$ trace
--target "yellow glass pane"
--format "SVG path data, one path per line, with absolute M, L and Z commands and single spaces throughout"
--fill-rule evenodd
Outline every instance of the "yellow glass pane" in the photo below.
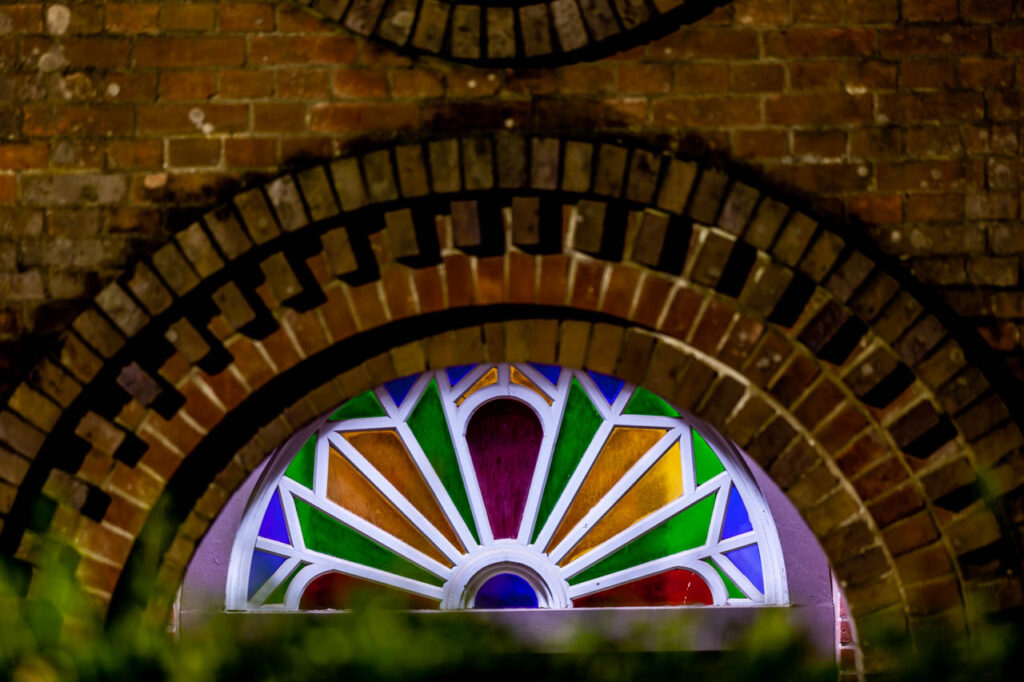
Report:
M 511 369 L 511 382 L 522 386 L 536 393 L 551 406 L 553 400 L 545 394 L 536 384 L 514 366 Z
M 456 400 L 456 405 L 461 405 L 469 396 L 487 386 L 492 385 L 497 383 L 498 372 L 496 367 L 489 370 L 458 398 Z
M 330 451 L 328 479 L 327 484 L 327 497 L 333 502 L 413 547 L 446 566 L 451 567 L 452 563 L 436 548 L 342 455 L 332 447 Z
M 655 464 L 591 529 L 581 540 L 559 563 L 564 566 L 624 530 L 683 495 L 682 471 L 680 446 L 678 440 Z
M 599 453 L 578 492 L 554 534 L 545 551 L 550 552 L 593 507 L 650 448 L 667 433 L 667 429 L 658 429 L 631 427 L 615 427 Z
M 393 430 L 381 430 L 344 433 L 344 437 L 419 511 L 461 552 L 465 551 L 449 521 L 398 434 Z

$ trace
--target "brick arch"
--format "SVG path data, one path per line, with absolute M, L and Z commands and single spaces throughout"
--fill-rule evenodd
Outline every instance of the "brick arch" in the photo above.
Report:
M 904 273 L 846 237 L 849 232 L 737 173 L 630 143 L 508 134 L 393 144 L 274 179 L 209 212 L 98 295 L 93 306 L 76 319 L 58 352 L 38 365 L 0 414 L 5 477 L 20 484 L 9 492 L 0 543 L 30 578 L 49 531 L 68 545 L 81 585 L 102 604 L 109 604 L 153 506 L 178 500 L 176 537 L 162 551 L 158 585 L 175 585 L 196 540 L 245 473 L 296 428 L 356 392 L 401 374 L 476 359 L 554 361 L 620 375 L 699 413 L 757 457 L 808 518 L 846 585 L 855 616 L 907 624 L 943 618 L 967 625 L 983 609 L 1009 608 L 1021 599 L 1016 549 L 1001 520 L 1000 496 L 1019 484 L 1021 433 L 977 344 L 943 309 L 914 292 Z M 154 613 L 167 604 L 165 590 L 155 591 Z
M 533 3 L 514 0 L 457 0 L 449 3 L 436 0 L 296 0 L 316 16 L 403 54 L 432 56 L 474 65 L 518 68 L 559 65 L 603 56 L 642 44 L 707 15 L 732 0 L 539 0 Z

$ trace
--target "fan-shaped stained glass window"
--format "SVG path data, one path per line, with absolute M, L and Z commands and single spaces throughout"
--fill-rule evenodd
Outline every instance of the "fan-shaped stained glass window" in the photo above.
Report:
M 227 586 L 229 610 L 346 609 L 357 592 L 393 593 L 408 608 L 542 608 L 764 604 L 785 604 L 787 593 L 778 537 L 761 494 L 735 448 L 709 427 L 646 390 L 605 375 L 544 365 L 502 363 L 455 367 L 400 379 L 353 398 L 329 416 L 297 451 L 280 453 L 268 466 L 250 502 L 236 536 Z

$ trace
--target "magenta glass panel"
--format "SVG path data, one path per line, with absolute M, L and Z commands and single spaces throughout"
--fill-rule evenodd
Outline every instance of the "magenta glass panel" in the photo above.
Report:
M 680 606 L 685 605 L 710 605 L 714 603 L 710 589 L 701 577 L 693 572 L 683 569 L 675 569 L 573 600 L 574 606 L 579 608 L 596 607 Z
M 489 519 L 494 539 L 517 537 L 529 488 L 537 461 L 542 435 L 541 425 L 532 410 L 524 404 L 510 399 L 498 399 L 480 406 L 467 425 L 466 438 Z

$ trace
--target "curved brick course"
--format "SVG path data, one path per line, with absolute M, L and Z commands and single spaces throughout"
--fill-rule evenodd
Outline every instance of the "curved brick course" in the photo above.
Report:
M 38 365 L 0 413 L 4 550 L 30 575 L 49 531 L 69 544 L 82 586 L 102 604 L 110 604 L 152 507 L 176 498 L 177 535 L 165 551 L 150 610 L 165 609 L 199 537 L 247 472 L 297 428 L 357 392 L 404 374 L 475 360 L 554 362 L 618 375 L 649 388 L 714 423 L 759 461 L 805 515 L 833 563 L 859 622 L 881 619 L 909 625 L 941 618 L 967 623 L 982 610 L 1013 608 L 1022 598 L 1004 495 L 1020 484 L 1022 433 L 985 368 L 970 330 L 947 326 L 949 311 L 909 292 L 906 277 L 870 251 L 846 242 L 835 226 L 727 171 L 625 141 L 498 134 L 391 144 L 280 176 L 209 211 L 103 291 L 74 322 L 59 351 Z
M 545 66 L 568 63 L 637 46 L 708 14 L 730 0 L 543 0 L 539 2 L 524 0 L 456 0 L 452 2 L 431 0 L 295 0 L 317 16 L 331 21 L 358 35 L 378 41 L 403 54 L 436 56 L 459 62 L 490 66 Z

